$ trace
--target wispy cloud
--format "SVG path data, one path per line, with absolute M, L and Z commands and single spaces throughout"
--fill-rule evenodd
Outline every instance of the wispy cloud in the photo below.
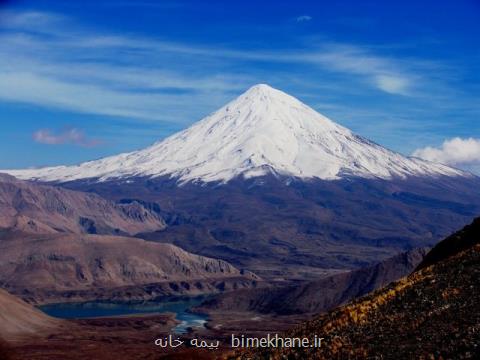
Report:
M 306 15 L 302 15 L 297 17 L 294 19 L 298 22 L 307 22 L 313 19 L 312 16 Z
M 31 11 L 12 13 L 0 12 L 1 23 L 5 31 L 0 34 L 0 99 L 79 112 L 156 121 L 188 122 L 197 119 L 192 117 L 200 111 L 209 111 L 256 82 L 282 78 L 280 73 L 265 74 L 252 71 L 239 74 L 238 69 L 246 63 L 269 63 L 287 66 L 293 64 L 313 67 L 321 76 L 322 82 L 326 82 L 324 74 L 337 74 L 343 77 L 342 81 L 348 83 L 348 89 L 356 82 L 359 88 L 367 86 L 385 93 L 404 96 L 420 93 L 419 89 L 426 81 L 423 75 L 419 75 L 418 64 L 415 60 L 401 60 L 380 55 L 373 49 L 363 46 L 330 42 L 313 42 L 306 47 L 274 50 L 221 48 L 165 41 L 146 37 L 100 33 L 77 26 L 74 21 L 61 15 Z M 306 22 L 312 18 L 308 15 L 298 17 Z M 186 107 L 184 103 L 193 103 L 196 107 Z
M 410 86 L 411 86 L 411 81 L 406 77 L 401 77 L 397 75 L 385 74 L 377 74 L 373 76 L 378 87 L 386 92 L 394 94 L 407 94 Z
M 25 11 L 21 12 L 5 10 L 0 10 L 0 23 L 3 29 L 15 29 L 27 27 L 33 30 L 34 29 L 40 31 L 42 26 L 50 27 L 55 24 L 58 25 L 61 21 L 66 20 L 62 15 L 39 11 Z
M 413 156 L 419 157 L 431 161 L 438 162 L 450 165 L 465 167 L 480 165 L 480 139 L 472 138 L 462 138 L 457 137 L 443 141 L 445 142 L 439 147 L 425 147 L 414 151 Z
M 120 36 L 81 30 L 69 19 L 53 14 L 37 12 L 18 13 L 0 12 L 0 18 L 9 20 L 0 23 L 0 53 L 0 99 L 78 112 L 148 120 L 184 122 L 191 121 L 192 109 L 183 105 L 188 102 L 196 104 L 195 111 L 211 109 L 212 104 L 220 104 L 228 99 L 231 93 L 240 91 L 251 85 L 252 80 L 247 77 L 225 72 L 219 72 L 207 67 L 201 72 L 194 70 L 195 65 L 201 65 L 203 59 L 191 60 L 198 51 L 187 46 L 137 37 Z
M 93 147 L 101 144 L 100 140 L 87 137 L 83 131 L 76 128 L 72 128 L 56 133 L 49 129 L 41 129 L 36 131 L 31 135 L 34 141 L 42 144 L 55 145 L 71 144 L 80 146 L 85 147 Z
M 414 61 L 410 62 L 409 66 L 399 60 L 377 55 L 367 48 L 353 45 L 333 43 L 328 43 L 323 45 L 315 52 L 311 53 L 297 54 L 298 59 L 330 69 L 330 70 L 363 77 L 372 85 L 385 92 L 394 94 L 407 95 L 413 88 L 414 80 L 418 80 L 419 76 L 415 76 L 412 69 L 417 65 Z

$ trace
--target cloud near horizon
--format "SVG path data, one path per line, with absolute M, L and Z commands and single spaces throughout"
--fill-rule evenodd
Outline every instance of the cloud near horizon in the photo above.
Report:
M 76 128 L 71 128 L 59 133 L 56 133 L 49 129 L 42 129 L 35 131 L 32 135 L 33 140 L 38 143 L 52 145 L 63 145 L 67 144 L 80 146 L 83 147 L 92 147 L 100 145 L 101 141 L 97 139 L 92 139 L 87 137 L 85 133 L 81 130 Z
M 472 138 L 464 138 L 456 137 L 444 141 L 440 147 L 432 147 L 428 146 L 423 148 L 418 149 L 413 152 L 413 156 L 427 160 L 455 166 L 466 167 L 480 165 L 480 139 Z

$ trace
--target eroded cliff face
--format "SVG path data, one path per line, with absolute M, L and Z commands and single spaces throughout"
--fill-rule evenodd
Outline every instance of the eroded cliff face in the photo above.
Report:
M 158 296 L 170 294 L 193 293 L 212 292 L 206 285 L 211 281 L 219 282 L 235 278 L 243 279 L 247 283 L 257 278 L 252 274 L 243 272 L 224 261 L 191 254 L 173 245 L 148 242 L 140 239 L 110 236 L 63 234 L 49 235 L 24 237 L 0 242 L 0 280 L 3 287 L 34 301 L 38 298 L 38 294 L 55 298 L 55 293 L 59 296 L 73 292 L 96 292 L 99 297 L 103 297 L 102 292 L 108 293 L 108 289 L 159 283 L 166 283 L 171 285 L 160 287 Z M 182 281 L 191 285 L 181 286 Z M 195 286 L 196 281 L 199 285 Z
M 161 230 L 165 228 L 165 223 L 161 217 L 145 208 L 140 203 L 118 204 L 104 199 L 94 194 L 68 190 L 58 187 L 27 182 L 18 180 L 8 175 L 0 174 L 0 229 L 4 232 L 18 232 L 39 234 L 65 232 L 81 234 L 85 233 L 96 234 L 133 235 L 140 232 Z

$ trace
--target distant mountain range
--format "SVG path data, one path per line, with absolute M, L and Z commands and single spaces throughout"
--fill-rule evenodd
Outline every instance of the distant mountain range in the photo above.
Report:
M 256 85 L 222 108 L 186 129 L 145 149 L 72 166 L 63 166 L 40 169 L 12 170 L 7 172 L 24 179 L 53 183 L 61 187 L 96 194 L 115 203 L 116 209 L 131 208 L 136 217 L 145 208 L 149 221 L 140 222 L 141 237 L 149 241 L 172 243 L 190 252 L 227 261 L 239 268 L 248 268 L 267 280 L 311 280 L 343 270 L 364 267 L 411 249 L 432 246 L 460 226 L 467 224 L 480 210 L 480 179 L 474 175 L 443 165 L 403 156 L 357 135 L 320 114 L 291 96 L 265 85 Z M 88 216 L 80 214 L 83 228 L 103 229 L 100 220 L 93 228 Z

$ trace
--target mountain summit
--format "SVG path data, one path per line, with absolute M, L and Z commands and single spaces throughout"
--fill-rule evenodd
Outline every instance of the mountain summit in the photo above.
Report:
M 465 173 L 446 166 L 400 155 L 359 136 L 332 121 L 288 94 L 263 84 L 252 87 L 227 105 L 188 128 L 145 149 L 88 162 L 75 166 L 62 166 L 31 170 L 12 170 L 7 172 L 20 178 L 62 182 L 90 178 L 102 180 L 141 176 L 154 177 L 169 176 L 184 182 L 199 180 L 205 182 L 226 182 L 241 175 L 247 178 L 272 173 L 303 178 L 315 178 L 330 180 L 351 176 L 370 178 L 385 178 L 413 176 L 438 175 L 457 176 Z

